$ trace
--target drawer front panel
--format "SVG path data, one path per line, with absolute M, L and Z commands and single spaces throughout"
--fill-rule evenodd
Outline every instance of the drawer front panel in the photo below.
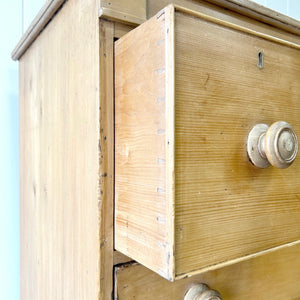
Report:
M 197 13 L 169 6 L 154 17 L 116 42 L 115 68 L 116 160 L 116 171 L 115 244 L 117 249 L 168 279 L 173 280 L 233 263 L 298 241 L 300 236 L 300 163 L 298 158 L 289 168 L 283 170 L 272 167 L 261 170 L 250 163 L 247 153 L 247 137 L 253 126 L 259 123 L 271 124 L 276 121 L 284 120 L 291 124 L 300 135 L 300 46 Z M 263 64 L 259 59 L 263 54 Z
M 198 275 L 183 279 L 172 283 L 165 280 L 141 265 L 135 264 L 116 267 L 115 272 L 115 299 L 122 300 L 142 299 L 145 300 L 149 299 L 163 300 L 167 299 L 178 300 L 183 300 L 185 294 L 194 284 L 201 283 L 206 283 L 209 287 L 218 291 L 224 299 L 236 300 L 247 299 L 266 300 L 264 299 L 280 300 L 284 299 L 288 300 L 292 300 L 300 299 L 300 287 L 299 283 L 300 277 L 300 246 L 298 245 L 266 255 L 246 261 L 214 271 L 210 271 L 202 275 Z
M 184 274 L 203 266 L 212 265 L 219 261 L 225 261 L 297 240 L 300 234 L 300 164 L 297 160 L 288 168 L 284 170 L 273 167 L 262 169 L 253 166 L 249 161 L 246 150 L 247 136 L 253 126 L 258 123 L 272 124 L 274 121 L 283 120 L 289 121 L 300 135 L 300 51 L 292 48 L 210 22 L 181 13 L 177 13 L 175 21 L 175 73 L 175 89 L 176 93 L 175 104 L 175 194 L 176 254 L 176 274 Z M 264 56 L 264 69 L 258 68 L 258 54 L 260 50 Z

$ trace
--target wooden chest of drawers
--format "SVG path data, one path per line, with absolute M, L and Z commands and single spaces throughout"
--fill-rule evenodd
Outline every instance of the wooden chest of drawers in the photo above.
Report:
M 300 84 L 300 49 L 299 45 L 194 11 L 170 5 L 151 19 L 116 42 L 115 51 L 115 145 L 116 152 L 115 179 L 116 192 L 115 241 L 116 249 L 138 261 L 169 280 L 180 278 L 248 258 L 298 240 L 300 236 L 300 164 L 297 160 L 287 169 L 268 168 L 260 169 L 250 163 L 246 150 L 248 133 L 257 122 L 269 124 L 282 119 L 293 124 L 295 131 L 300 133 Z
M 298 135 L 300 131 L 299 111 L 300 29 L 299 22 L 245 0 L 174 0 L 170 7 L 170 0 L 99 0 L 48 0 L 13 52 L 13 58 L 19 60 L 20 84 L 20 167 L 21 300 L 84 299 L 92 300 L 131 299 L 185 299 L 194 287 L 206 285 L 218 291 L 224 299 L 298 299 L 300 294 L 299 278 L 299 213 L 299 159 L 286 169 L 271 167 L 261 169 L 250 164 L 282 159 L 289 160 L 290 153 L 296 151 L 293 133 L 287 126 L 278 138 L 280 146 L 270 151 L 271 124 L 277 121 L 287 121 Z

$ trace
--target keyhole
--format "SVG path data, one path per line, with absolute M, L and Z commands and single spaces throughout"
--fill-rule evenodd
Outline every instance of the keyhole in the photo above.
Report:
M 264 67 L 264 53 L 261 51 L 259 51 L 258 54 L 258 67 L 259 69 L 263 69 Z

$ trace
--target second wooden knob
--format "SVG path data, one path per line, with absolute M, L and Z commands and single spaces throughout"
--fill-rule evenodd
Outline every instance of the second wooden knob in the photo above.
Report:
M 205 284 L 201 283 L 202 284 L 196 284 L 189 289 L 186 294 L 184 298 L 184 300 L 222 300 L 222 298 L 220 294 L 216 291 L 211 289 Z

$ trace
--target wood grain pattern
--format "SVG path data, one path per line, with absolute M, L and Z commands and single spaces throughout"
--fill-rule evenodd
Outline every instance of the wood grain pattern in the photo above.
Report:
M 261 38 L 275 43 L 297 49 L 298 49 L 299 51 L 300 47 L 299 43 L 296 43 L 289 41 L 285 38 L 279 38 L 273 35 L 267 34 L 263 32 L 255 30 L 252 29 L 247 27 L 236 24 L 220 19 L 210 16 L 201 12 L 199 12 L 180 6 L 176 6 L 176 9 L 181 12 L 204 20 L 221 26 L 241 32 Z
M 126 1 L 126 6 L 124 1 L 116 0 L 101 0 L 99 3 L 99 16 L 104 17 L 112 18 L 112 19 L 137 25 L 156 14 L 162 8 L 171 3 L 177 4 L 197 10 L 205 11 L 208 9 L 213 15 L 217 12 L 223 12 L 219 15 L 229 19 L 234 18 L 242 22 L 246 20 L 250 26 L 255 26 L 255 19 L 263 22 L 259 25 L 269 31 L 273 31 L 274 36 L 278 34 L 278 29 L 282 29 L 281 35 L 289 35 L 292 40 L 294 35 L 286 33 L 289 32 L 294 33 L 299 35 L 300 29 L 299 21 L 277 12 L 262 6 L 254 2 L 246 0 L 215 0 L 203 1 L 199 0 L 195 1 L 185 0 L 163 0 L 159 1 L 153 0 L 136 0 L 130 2 Z M 24 34 L 12 53 L 12 58 L 15 60 L 19 59 L 59 9 L 66 0 L 51 0 L 47 1 L 31 24 L 29 28 Z
M 100 104 L 99 111 L 100 117 L 99 121 L 100 125 L 99 155 L 100 175 L 100 197 L 99 201 L 100 219 L 100 273 L 100 299 L 110 299 L 113 292 L 113 261 L 114 235 L 113 222 L 114 208 L 113 204 L 114 200 L 114 85 L 114 72 L 113 68 L 114 54 L 114 23 L 100 19 L 99 34 L 99 67 L 100 72 L 99 76 L 100 84 Z
M 226 21 L 246 28 L 292 42 L 296 43 L 300 43 L 300 31 L 295 24 L 291 25 L 293 22 L 288 17 L 284 19 L 285 16 L 276 12 L 278 18 L 282 18 L 282 22 L 276 22 L 278 21 L 274 15 L 273 11 L 263 7 L 256 3 L 248 1 L 243 1 L 243 5 L 237 5 L 238 0 L 234 1 L 228 0 L 208 0 L 210 1 L 202 0 L 193 1 L 187 0 L 163 0 L 159 1 L 153 0 L 148 0 L 148 19 L 154 15 L 169 4 L 172 3 L 179 6 L 214 17 L 220 20 Z M 214 5 L 215 2 L 219 5 Z M 294 20 L 296 23 L 300 22 Z M 291 31 L 287 28 L 290 27 Z
M 191 15 L 176 7 L 175 20 L 175 51 L 172 39 L 165 41 L 164 48 L 153 47 L 161 37 L 163 30 L 155 28 L 155 21 L 161 17 L 162 12 L 141 27 L 120 39 L 116 46 L 116 243 L 118 250 L 142 263 L 168 279 L 180 278 L 246 259 L 298 241 L 300 236 L 300 182 L 296 174 L 300 173 L 300 165 L 298 161 L 285 171 L 272 168 L 261 170 L 252 166 L 247 158 L 246 143 L 248 133 L 257 122 L 270 124 L 278 120 L 286 120 L 300 133 L 299 108 L 300 87 L 295 84 L 300 75 L 300 53 L 298 44 L 293 44 L 235 26 L 196 14 Z M 158 247 L 161 235 L 167 245 L 173 245 L 175 256 L 174 275 L 169 277 L 161 271 L 163 250 Z M 171 133 L 174 128 L 175 142 L 175 154 L 170 150 L 166 156 L 158 156 L 158 150 L 165 142 L 156 138 L 157 124 L 166 122 L 167 140 L 171 147 L 174 140 Z M 175 65 L 175 83 L 170 77 L 174 72 L 166 72 L 166 78 L 156 81 L 151 77 L 155 70 L 162 70 L 157 64 L 165 54 Z M 170 221 L 158 227 L 154 221 L 158 212 L 153 207 L 153 202 L 164 213 L 163 217 L 172 219 L 175 213 L 175 229 Z M 160 99 L 164 83 L 167 89 L 165 114 L 158 111 L 154 99 Z M 265 66 L 263 70 L 257 67 L 259 49 L 264 52 Z M 156 166 L 157 156 L 167 167 L 162 171 Z M 161 192 L 169 191 L 169 197 L 156 196 L 155 187 Z M 172 28 L 172 18 L 165 18 L 165 28 Z M 174 6 L 165 8 L 165 15 L 172 13 Z M 162 189 L 158 184 L 159 180 L 164 184 Z M 175 212 L 171 209 L 175 199 Z M 175 230 L 175 241 L 171 238 Z M 175 120 L 173 114 L 175 103 Z
M 99 205 L 100 194 L 99 181 L 99 152 L 98 145 L 100 136 L 99 113 L 99 21 L 97 11 L 97 3 L 93 1 L 69 1 L 65 5 L 20 59 L 20 190 L 21 282 L 21 296 L 22 300 L 73 299 L 99 299 L 100 278 Z
M 224 299 L 236 300 L 245 299 L 252 299 L 263 300 L 267 299 L 280 300 L 284 299 L 289 300 L 293 300 L 300 299 L 300 287 L 299 283 L 300 277 L 300 245 L 298 245 L 252 259 L 214 271 L 207 272 L 203 274 L 180 280 L 172 283 L 165 280 L 141 265 L 125 265 L 115 269 L 116 282 L 115 289 L 115 299 L 122 300 L 141 299 L 148 300 L 152 299 L 163 300 L 167 299 L 178 300 L 183 300 L 186 292 L 193 284 L 200 283 L 206 283 L 212 288 L 218 290 Z
M 166 115 L 166 98 L 169 93 L 166 89 L 167 75 L 169 71 L 166 67 L 165 45 L 169 36 L 165 23 L 166 17 L 164 11 L 150 20 L 145 25 L 141 25 L 138 30 L 134 30 L 116 42 L 115 53 L 115 141 L 116 145 L 115 164 L 116 199 L 115 210 L 115 245 L 116 249 L 169 278 L 173 275 L 173 249 L 172 236 L 169 228 L 174 228 L 173 220 L 168 213 L 173 198 L 167 185 L 168 178 L 166 164 L 169 151 L 173 152 L 173 146 L 167 143 L 170 129 L 173 135 L 173 128 L 167 128 Z M 151 33 L 148 28 L 152 28 Z
M 114 265 L 117 265 L 127 263 L 132 261 L 132 259 L 126 256 L 120 252 L 118 251 L 114 251 L 113 255 L 114 255 L 113 261 Z
M 275 168 L 263 170 L 257 169 L 249 163 L 245 148 L 247 135 L 255 123 L 271 123 L 276 120 L 287 119 L 300 133 L 299 106 L 300 87 L 295 86 L 295 81 L 300 75 L 300 51 L 249 35 L 178 12 L 175 20 L 176 48 L 176 98 L 175 137 L 176 143 L 175 166 L 176 194 L 176 274 L 184 274 L 200 268 L 244 256 L 297 240 L 300 236 L 300 204 L 299 200 L 300 182 L 296 174 L 300 173 L 300 164 L 296 161 L 294 165 L 284 172 Z M 265 68 L 261 71 L 257 66 L 257 53 L 260 48 L 265 52 Z
M 121 263 L 130 259 L 119 253 L 113 254 L 112 202 L 113 198 L 113 83 L 113 37 L 122 37 L 131 26 L 119 24 L 114 25 L 107 21 L 101 21 L 99 26 L 97 1 L 67 2 L 62 10 L 57 12 L 65 1 L 53 1 L 49 0 L 13 52 L 13 59 L 20 59 L 20 103 L 21 241 L 21 299 L 111 299 L 113 279 L 112 272 L 114 263 Z M 155 235 L 148 245 L 135 249 L 143 262 L 143 255 L 153 256 L 152 249 L 163 249 L 163 254 L 156 252 L 152 258 L 146 258 L 158 273 L 170 279 L 175 277 L 173 254 L 175 244 L 173 219 L 175 211 L 171 209 L 174 203 L 170 195 L 174 192 L 171 179 L 173 150 L 171 125 L 173 112 L 171 96 L 173 88 L 171 84 L 174 64 L 169 64 L 175 56 L 164 54 L 174 52 L 174 43 L 172 14 L 169 10 L 169 15 L 165 15 L 164 23 L 170 26 L 160 30 L 168 38 L 157 40 L 157 47 L 148 49 L 143 43 L 141 34 L 140 46 L 149 55 L 157 58 L 158 62 L 165 61 L 165 71 L 154 64 L 149 67 L 156 73 L 151 78 L 144 69 L 143 78 L 150 81 L 151 90 L 146 89 L 149 98 L 140 97 L 145 105 L 140 117 L 144 117 L 153 103 L 147 101 L 155 96 L 153 83 L 165 76 L 166 88 L 160 82 L 158 90 L 167 96 L 157 98 L 158 103 L 167 103 L 159 112 L 166 116 L 166 132 L 161 131 L 160 118 L 154 120 L 153 128 L 158 129 L 152 136 L 165 134 L 164 140 L 156 150 L 158 154 L 165 154 L 166 159 L 159 157 L 157 164 L 167 164 L 160 171 L 152 187 L 157 187 L 145 207 L 140 201 L 133 211 L 136 218 L 131 224 L 132 239 L 139 237 L 138 243 L 147 241 L 147 236 L 135 226 L 134 222 L 142 221 Z M 271 262 L 276 264 L 274 280 L 266 281 L 274 274 L 269 271 L 263 280 L 271 292 L 284 274 L 278 299 L 289 296 L 293 299 L 298 297 L 297 283 L 299 279 L 297 254 L 300 246 L 294 246 L 286 250 L 278 250 L 267 259 L 257 258 L 262 263 L 245 263 L 226 268 L 222 271 L 214 271 L 209 284 L 216 288 L 213 281 L 219 279 L 227 287 L 226 277 L 233 278 L 228 269 L 238 274 L 232 285 L 241 277 L 241 285 L 224 295 L 241 295 L 245 298 L 259 299 L 260 282 L 246 281 L 256 274 L 262 279 L 263 268 L 271 269 Z M 270 196 L 267 208 L 262 209 L 266 224 L 272 226 L 271 232 L 275 234 L 275 240 L 264 236 L 268 243 L 281 243 L 297 233 L 298 200 L 280 202 Z M 226 20 L 251 27 L 295 43 L 299 42 L 299 36 L 252 21 L 246 17 L 197 1 L 179 1 L 181 5 L 201 7 Z M 172 286 L 166 281 L 142 267 L 143 271 L 132 269 L 138 277 L 135 284 L 144 284 L 140 279 L 150 275 L 157 277 L 143 291 L 152 289 L 151 298 L 159 299 L 163 294 L 166 299 L 172 292 L 175 300 L 185 288 L 177 289 L 177 283 Z M 293 60 L 289 61 L 290 56 L 282 52 L 277 56 L 270 56 L 277 59 L 272 68 L 277 83 L 288 84 L 288 95 L 293 95 L 292 103 L 296 107 L 298 87 L 290 81 L 292 75 L 298 76 L 298 63 L 281 83 L 280 73 L 286 69 L 277 69 L 285 60 L 292 66 Z M 126 289 L 125 278 L 129 283 L 128 295 L 120 294 L 121 299 L 141 295 L 141 290 L 133 287 L 130 273 L 118 273 L 118 290 Z M 134 198 L 147 193 L 147 187 L 141 186 L 140 190 L 134 189 Z M 150 12 L 163 2 L 150 0 L 148 6 Z M 151 50 L 164 44 L 167 50 L 163 55 Z M 183 248 L 181 257 L 200 254 Z M 179 268 L 191 268 L 190 258 L 183 258 L 184 262 Z M 285 195 L 296 187 L 291 184 L 280 195 Z M 262 82 L 262 86 L 267 88 L 269 97 L 273 86 Z M 136 56 L 136 44 L 127 45 Z M 277 182 L 288 181 L 282 176 L 275 175 Z M 279 229 L 279 224 L 288 220 L 291 214 L 289 223 Z M 262 205 L 258 205 L 255 213 L 260 216 Z M 275 296 L 271 293 L 263 292 L 263 298 Z M 246 282 L 253 287 L 247 295 Z M 240 212 L 242 206 L 234 206 L 233 211 Z M 166 189 L 160 189 L 160 182 L 165 182 Z M 144 144 L 148 147 L 148 136 L 144 136 Z M 254 217 L 250 226 L 261 219 Z M 140 92 L 142 88 L 136 83 L 136 91 Z M 206 275 L 192 277 L 202 280 Z M 241 227 L 241 232 L 247 232 L 248 228 Z M 126 213 L 131 213 L 130 208 L 125 206 Z M 290 111 L 286 111 L 283 116 L 290 116 Z M 163 237 L 159 234 L 165 225 Z M 273 116 L 269 115 L 265 120 L 272 120 Z M 138 173 L 133 179 L 139 178 L 142 173 Z M 272 189 L 271 184 L 263 194 Z M 186 231 L 193 227 L 184 225 Z M 152 32 L 151 40 L 157 39 Z M 150 150 L 144 161 L 151 156 Z M 144 59 L 141 54 L 136 60 Z M 165 192 L 161 198 L 156 195 Z M 276 116 L 282 115 L 278 109 Z M 48 23 L 56 12 L 55 18 Z M 141 73 L 135 73 L 137 79 Z M 171 198 L 167 203 L 164 198 Z M 225 261 L 218 266 L 229 263 Z M 187 275 L 183 273 L 176 278 Z M 296 108 L 294 115 L 299 114 Z

